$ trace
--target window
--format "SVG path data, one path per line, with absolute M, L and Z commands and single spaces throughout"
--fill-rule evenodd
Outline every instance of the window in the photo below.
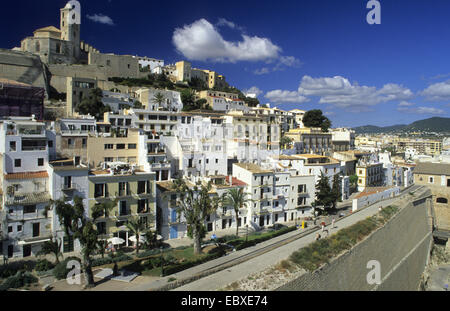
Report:
M 86 147 L 87 143 L 87 139 L 85 138 L 83 138 L 82 141 L 82 146 L 85 147 Z
M 116 149 L 119 150 L 124 150 L 125 148 L 125 144 L 117 144 Z
M 107 66 L 111 66 L 111 61 L 109 60 L 107 60 L 106 63 Z
M 434 178 L 433 177 L 429 177 L 429 183 L 434 183 Z
M 15 159 L 14 162 L 14 166 L 17 167 L 21 167 L 21 159 Z
M 120 201 L 120 206 L 119 204 L 120 212 L 120 216 L 124 216 L 128 215 L 127 202 L 125 201 Z
M 15 141 L 11 141 L 10 144 L 10 151 L 16 151 L 16 142 Z
M 112 144 L 105 144 L 104 147 L 105 150 L 110 150 L 114 149 L 114 145 Z
M 12 226 L 8 226 L 8 233 L 12 233 L 13 231 L 13 227 Z
M 440 197 L 442 198 L 437 198 L 436 202 L 438 203 L 447 204 L 448 204 L 448 199 L 444 198 Z
M 71 189 L 72 187 L 72 177 L 70 176 L 65 176 L 64 179 L 64 188 L 67 189 Z
M 137 144 L 128 144 L 128 149 L 137 149 Z
M 48 141 L 48 146 L 49 148 L 53 148 L 53 141 L 51 140 Z
M 36 211 L 36 205 L 32 205 L 28 206 L 24 206 L 24 212 L 22 213 L 26 214 L 35 213 Z
M 146 181 L 138 181 L 138 187 L 137 194 L 141 194 L 145 193 L 146 187 Z
M 138 213 L 147 213 L 148 211 L 147 212 L 148 200 L 146 199 L 142 199 L 138 200 Z
M 35 50 L 36 52 L 40 52 L 40 42 L 38 42 L 40 41 L 36 42 L 35 46 Z
M 94 196 L 95 198 L 102 197 L 104 196 L 105 192 L 104 193 L 105 188 L 105 184 L 95 184 Z
M 37 160 L 38 166 L 42 167 L 40 166 L 44 166 L 44 159 L 42 158 L 38 158 L 38 162 Z
M 115 160 L 111 157 L 105 157 L 104 160 L 104 162 L 112 162 Z
M 22 225 L 18 225 L 17 228 L 17 232 L 22 232 L 23 228 L 23 226 Z

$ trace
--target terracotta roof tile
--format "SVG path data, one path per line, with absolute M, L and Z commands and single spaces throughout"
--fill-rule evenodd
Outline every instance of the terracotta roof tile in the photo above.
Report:
M 47 172 L 45 171 L 41 171 L 43 172 L 29 172 L 21 173 L 5 174 L 4 177 L 7 180 L 29 179 L 40 178 L 48 178 L 49 176 Z

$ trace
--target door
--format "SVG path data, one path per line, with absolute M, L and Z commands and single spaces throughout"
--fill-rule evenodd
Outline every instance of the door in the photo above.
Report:
M 33 223 L 33 237 L 39 237 L 40 233 L 40 223 Z
M 275 223 L 279 222 L 278 221 L 278 214 L 275 214 Z
M 23 248 L 23 257 L 27 257 L 31 256 L 31 245 L 24 245 Z
M 171 215 L 171 220 L 173 223 L 177 222 L 177 210 L 175 209 L 173 209 Z
M 209 232 L 213 231 L 213 223 L 208 223 L 207 226 L 207 231 Z
M 226 229 L 227 221 L 228 220 L 224 219 L 222 221 L 222 229 Z
M 230 229 L 232 225 L 232 220 L 231 217 L 228 221 L 228 225 Z
M 267 219 L 267 225 L 271 224 L 270 223 L 270 215 L 267 215 L 266 221 Z
M 12 258 L 13 256 L 14 246 L 12 245 L 8 245 L 8 258 Z
M 264 222 L 265 220 L 264 216 L 260 216 L 259 226 L 262 227 L 264 226 Z
M 171 226 L 170 229 L 170 239 L 177 239 L 178 237 L 178 233 L 177 226 Z
M 284 222 L 287 222 L 287 213 L 284 213 Z

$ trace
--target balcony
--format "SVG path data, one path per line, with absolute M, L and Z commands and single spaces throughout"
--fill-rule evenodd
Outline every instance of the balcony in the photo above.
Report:
M 76 191 L 80 189 L 81 189 L 81 187 L 75 183 L 71 182 L 73 183 L 67 183 L 62 186 L 61 190 L 65 192 L 71 192 Z

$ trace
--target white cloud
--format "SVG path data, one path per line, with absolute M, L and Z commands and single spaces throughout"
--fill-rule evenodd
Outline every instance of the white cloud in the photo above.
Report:
M 269 68 L 265 67 L 263 67 L 263 68 L 255 70 L 254 73 L 254 74 L 259 75 L 269 74 L 272 71 Z
M 447 81 L 438 83 L 436 83 L 431 85 L 420 93 L 421 95 L 426 97 L 427 100 L 436 102 L 439 101 L 446 101 L 450 100 L 450 80 Z
M 301 95 L 297 92 L 295 91 L 291 91 L 276 90 L 268 92 L 265 96 L 265 98 L 266 98 L 273 102 L 278 103 L 304 103 L 309 101 L 310 100 L 306 97 Z
M 331 77 L 313 78 L 309 76 L 304 76 L 301 81 L 298 90 L 293 92 L 277 90 L 279 94 L 286 92 L 290 93 L 290 98 L 300 96 L 306 98 L 312 96 L 316 96 L 320 97 L 319 103 L 324 104 L 330 104 L 335 107 L 344 108 L 349 111 L 359 112 L 364 111 L 370 111 L 372 106 L 382 103 L 398 100 L 406 100 L 411 98 L 415 95 L 409 89 L 397 84 L 386 84 L 380 89 L 369 86 L 361 86 L 356 83 L 352 83 L 346 78 L 339 76 Z
M 86 17 L 91 20 L 99 23 L 113 26 L 114 24 L 113 20 L 108 16 L 101 14 L 96 14 L 92 15 L 87 15 Z
M 219 27 L 224 26 L 241 31 L 244 31 L 244 27 L 242 27 L 224 18 L 219 18 L 219 19 L 216 25 L 217 26 Z
M 243 91 L 244 94 L 246 95 L 251 94 L 255 94 L 256 96 L 257 97 L 263 93 L 263 91 L 257 87 L 255 86 L 252 87 Z
M 178 52 L 184 55 L 189 60 L 225 62 L 229 62 L 234 63 L 238 61 L 259 61 L 278 58 L 282 49 L 276 45 L 272 43 L 270 39 L 242 34 L 242 41 L 234 42 L 225 40 L 215 27 L 211 23 L 204 19 L 200 19 L 189 25 L 186 25 L 182 28 L 175 29 L 173 36 L 173 42 Z
M 403 102 L 399 103 L 398 107 L 406 107 L 415 106 L 413 105 L 415 104 L 404 101 L 401 101 Z
M 397 110 L 401 112 L 412 114 L 434 115 L 438 115 L 445 114 L 444 110 L 432 107 L 426 107 L 422 106 L 420 107 L 415 107 L 414 108 L 415 104 L 403 101 L 398 105 Z

